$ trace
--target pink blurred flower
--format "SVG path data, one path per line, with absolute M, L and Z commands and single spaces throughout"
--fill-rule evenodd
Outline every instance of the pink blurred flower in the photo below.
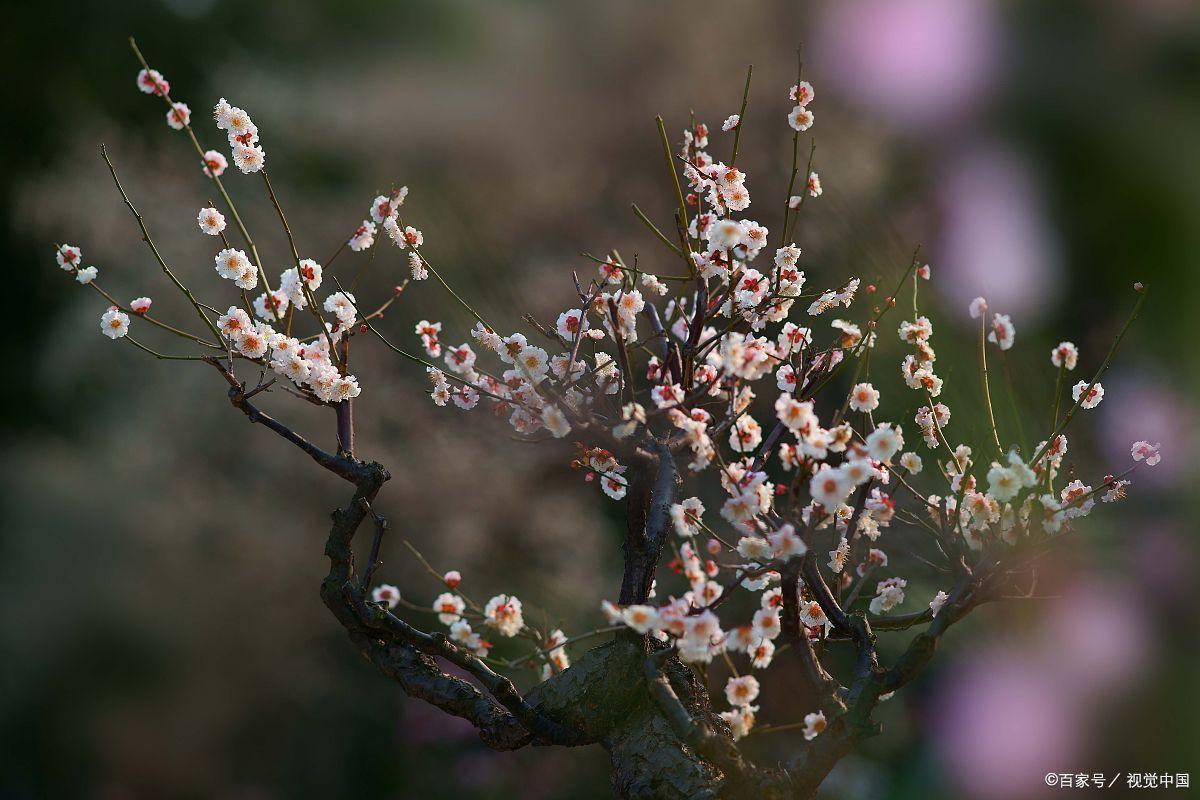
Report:
M 1148 625 L 1152 621 L 1137 589 L 1107 577 L 1068 578 L 1061 574 L 1043 581 L 1048 584 L 1068 582 L 1061 598 L 1041 602 L 1041 624 L 1030 639 L 1007 639 L 951 666 L 952 673 L 936 702 L 933 740 L 949 774 L 967 796 L 981 800 L 1015 800 L 1043 795 L 1045 788 L 1041 778 L 1047 773 L 1068 771 L 1084 755 L 1096 730 L 1093 718 L 1111 708 L 1122 688 L 1137 685 L 1133 678 L 1154 656 Z
M 981 652 L 960 665 L 942 695 L 935 719 L 934 741 L 950 778 L 957 783 L 965 795 L 982 800 L 1018 800 L 1039 795 L 1045 788 L 1041 778 L 1045 773 L 1063 771 L 1081 750 L 1077 703 L 1042 673 L 1042 665 L 1028 655 L 1008 648 Z
M 1091 577 L 1073 582 L 1058 600 L 1045 604 L 1045 621 L 1039 644 L 1041 658 L 1045 664 L 1044 681 L 1056 683 L 1059 692 L 1074 693 L 1089 699 L 1118 690 L 1139 671 L 1152 656 L 1153 642 L 1151 611 L 1144 605 L 1144 589 L 1110 578 Z
M 1200 448 L 1196 412 L 1190 399 L 1159 380 L 1145 375 L 1114 371 L 1115 377 L 1109 378 L 1108 400 L 1101 410 L 1102 416 L 1098 430 L 1103 431 L 1103 446 L 1109 462 L 1122 468 L 1134 465 L 1129 455 L 1130 443 L 1141 440 L 1161 443 L 1162 460 L 1151 469 L 1140 468 L 1132 478 L 1136 486 L 1163 488 L 1176 486 L 1192 474 Z
M 941 126 L 971 109 L 991 85 L 999 63 L 999 26 L 990 2 L 983 0 L 843 0 L 829 4 L 815 36 L 818 63 L 824 64 L 825 79 L 837 90 L 904 127 L 925 128 Z
M 1059 243 L 1042 208 L 1042 192 L 1035 174 L 1017 154 L 998 145 L 978 145 L 952 158 L 938 187 L 942 221 L 935 262 L 942 266 L 940 287 L 953 308 L 964 308 L 977 295 L 987 296 L 989 308 L 1010 315 L 1020 324 L 1052 305 L 1061 292 L 1061 265 L 1058 258 Z

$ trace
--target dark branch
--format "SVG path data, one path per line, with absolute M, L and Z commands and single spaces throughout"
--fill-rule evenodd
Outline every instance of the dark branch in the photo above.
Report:
M 213 357 L 205 357 L 204 361 L 218 370 L 230 385 L 229 398 L 231 405 L 243 412 L 252 423 L 261 424 L 295 445 L 306 453 L 321 466 L 348 481 L 357 484 L 367 476 L 363 471 L 364 465 L 354 459 L 328 453 L 310 442 L 290 428 L 271 417 L 248 400 L 249 395 L 244 385 L 225 364 Z
M 665 542 L 669 526 L 669 509 L 674 500 L 678 477 L 675 464 L 669 449 L 664 443 L 653 440 L 654 455 L 639 451 L 638 462 L 634 464 L 628 491 L 628 513 L 626 539 L 623 546 L 625 563 L 619 602 L 623 605 L 644 603 L 649 596 L 659 556 Z

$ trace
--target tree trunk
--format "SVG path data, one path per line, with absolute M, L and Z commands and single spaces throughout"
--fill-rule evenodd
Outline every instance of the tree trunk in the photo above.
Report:
M 613 791 L 617 797 L 635 799 L 663 798 L 671 800 L 721 797 L 722 772 L 678 737 L 648 691 L 643 669 L 651 644 L 640 636 L 623 634 L 613 641 L 591 650 L 563 673 L 529 691 L 528 698 L 539 710 L 561 723 L 584 732 L 586 741 L 600 743 L 611 755 Z M 729 728 L 710 708 L 707 694 L 690 669 L 671 657 L 663 667 L 679 697 L 693 717 L 726 734 Z

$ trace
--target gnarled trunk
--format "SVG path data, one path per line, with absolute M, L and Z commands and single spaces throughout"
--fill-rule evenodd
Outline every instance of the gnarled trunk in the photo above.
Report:
M 585 740 L 602 745 L 611 755 L 614 794 L 623 798 L 689 798 L 718 797 L 723 775 L 719 769 L 678 737 L 650 694 L 644 675 L 645 660 L 657 646 L 642 637 L 623 635 L 588 652 L 567 670 L 528 692 L 527 698 L 537 709 L 561 723 L 584 732 Z M 707 694 L 688 669 L 672 658 L 663 667 L 680 697 L 692 715 L 726 731 L 723 721 L 710 710 Z

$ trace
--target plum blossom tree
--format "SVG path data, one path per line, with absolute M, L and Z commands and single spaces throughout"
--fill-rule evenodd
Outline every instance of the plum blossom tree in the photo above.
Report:
M 946 631 L 986 602 L 1034 598 L 1039 562 L 1097 505 L 1122 499 L 1134 467 L 1159 463 L 1158 444 L 1135 442 L 1129 471 L 1065 481 L 1066 426 L 1105 397 L 1100 380 L 1147 295 L 1139 283 L 1134 308 L 1090 379 L 1075 383 L 1064 411 L 1066 377 L 1083 355 L 1068 341 L 1049 354 L 1057 375 L 1045 438 L 1034 448 L 1001 437 L 992 408 L 987 353 L 1014 347 L 1016 326 L 978 297 L 968 311 L 978 322 L 978 387 L 989 439 L 952 445 L 951 409 L 941 401 L 931 320 L 920 310 L 920 287 L 932 274 L 915 253 L 888 295 L 851 277 L 810 291 L 794 234 L 806 201 L 822 195 L 812 145 L 802 166 L 802 135 L 814 125 L 814 88 L 799 74 L 776 118 L 791 127 L 792 169 L 775 231 L 742 215 L 751 205 L 748 174 L 738 162 L 750 77 L 738 111 L 722 124 L 727 163 L 717 159 L 707 126 L 693 120 L 673 144 L 660 118 L 658 130 L 676 211 L 661 228 L 635 205 L 635 214 L 661 243 L 672 274 L 653 274 L 613 249 L 574 281 L 572 302 L 551 325 L 526 315 L 527 329 L 503 335 L 453 289 L 426 256 L 425 236 L 402 218 L 407 187 L 374 198 L 367 215 L 323 264 L 304 256 L 268 177 L 265 152 L 251 115 L 221 99 L 214 107 L 214 125 L 228 136 L 228 155 L 203 146 L 188 109 L 130 41 L 142 67 L 136 86 L 166 103 L 166 122 L 187 137 L 223 205 L 200 208 L 196 223 L 214 241 L 214 269 L 233 302 L 205 303 L 166 262 L 103 149 L 113 180 L 162 272 L 191 305 L 199 328 L 154 317 L 149 296 L 123 304 L 103 288 L 76 245 L 57 244 L 57 264 L 105 299 L 100 331 L 161 360 L 200 362 L 222 377 L 231 407 L 288 442 L 351 487 L 351 497 L 332 514 L 320 597 L 362 655 L 410 695 L 472 723 L 491 748 L 601 745 L 611 754 L 613 790 L 621 798 L 810 797 L 839 759 L 882 729 L 873 716 L 878 705 L 922 673 Z M 458 570 L 439 571 L 412 549 L 441 592 L 430 603 L 410 601 L 407 591 L 375 580 L 389 524 L 377 506 L 390 473 L 382 464 L 363 458 L 355 440 L 354 401 L 363 389 L 351 369 L 351 350 L 374 343 L 427 371 L 432 401 L 451 414 L 484 406 L 525 440 L 567 445 L 568 464 L 626 510 L 622 577 L 613 599 L 596 598 L 599 626 L 571 635 L 526 622 L 522 600 L 503 591 L 479 602 Z M 382 315 L 407 287 L 430 277 L 475 320 L 468 342 L 451 345 L 441 322 L 420 320 L 411 351 L 384 336 Z M 291 265 L 273 283 L 222 180 L 230 165 L 260 181 L 289 242 Z M 407 278 L 370 309 L 330 269 L 339 255 L 373 248 L 380 230 L 404 256 Z M 336 446 L 328 450 L 260 409 L 254 398 L 277 390 L 331 411 Z M 912 314 L 896 326 L 909 398 L 884 398 L 869 377 L 885 317 L 910 295 Z M 798 677 L 791 717 L 758 724 L 761 673 L 786 660 Z M 755 764 L 739 742 L 765 730 L 795 735 L 793 757 L 782 765 Z M 182 340 L 188 351 L 164 353 L 139 338 L 154 329 Z M 899 419 L 881 419 L 887 403 L 918 406 L 907 437 Z M 883 634 L 905 637 L 903 653 L 888 664 L 875 645 Z M 525 655 L 502 660 L 490 648 L 499 637 L 525 643 Z M 913 603 L 900 567 L 937 591 Z M 523 692 L 508 674 L 531 666 L 540 680 Z

